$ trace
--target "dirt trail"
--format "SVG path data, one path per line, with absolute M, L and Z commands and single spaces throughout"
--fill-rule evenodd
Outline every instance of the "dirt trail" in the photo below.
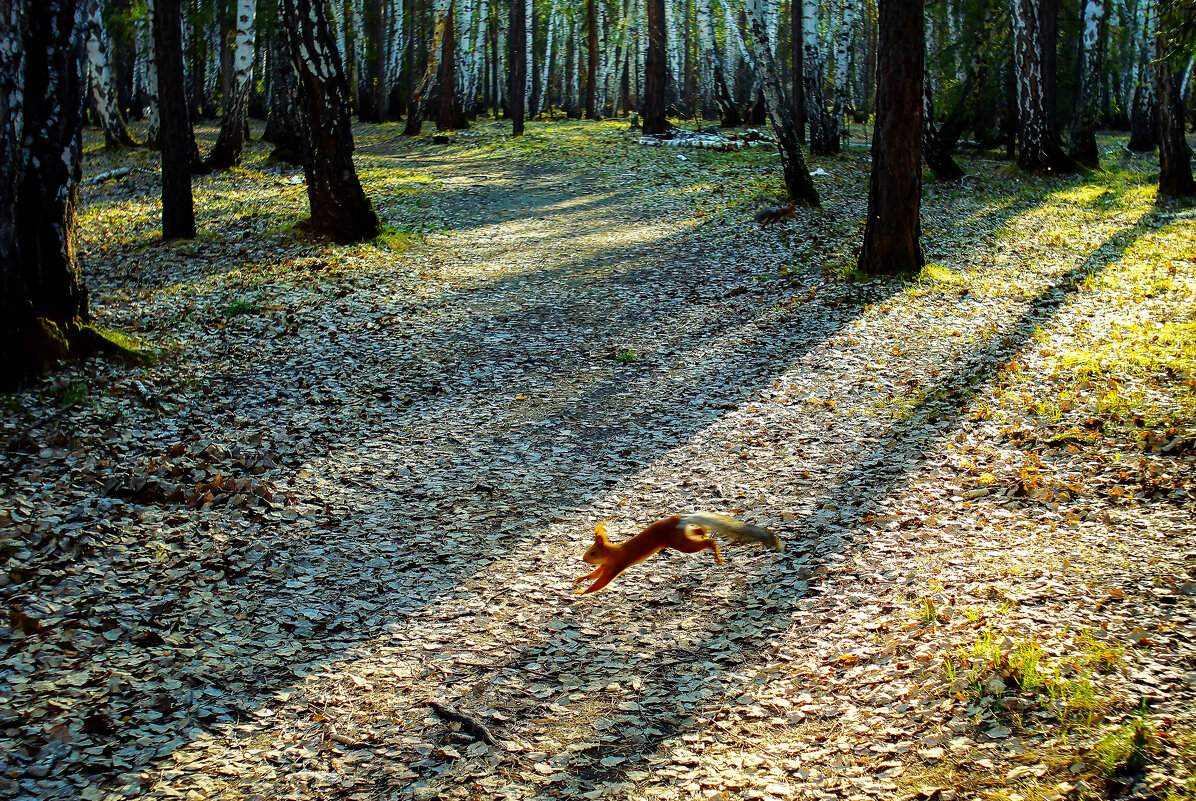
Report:
M 4 725 L 20 780 L 0 787 L 8 797 L 305 798 L 889 797 L 926 782 L 976 793 L 1031 754 L 1059 756 L 1028 780 L 1059 784 L 1081 752 L 1027 718 L 1021 730 L 993 706 L 974 706 L 941 670 L 945 658 L 975 645 L 980 628 L 1046 641 L 1114 619 L 1111 637 L 1126 643 L 1132 628 L 1177 632 L 1148 651 L 1131 643 L 1107 691 L 1121 711 L 1136 697 L 1181 718 L 1192 689 L 1191 601 L 1171 590 L 1194 543 L 1190 499 L 1124 507 L 1036 502 L 1015 487 L 1024 454 L 971 411 L 1006 362 L 1030 352 L 1040 327 L 1071 327 L 1101 312 L 1081 280 L 1114 263 L 1135 231 L 1111 220 L 1066 259 L 995 263 L 996 290 L 966 292 L 829 284 L 814 265 L 779 278 L 789 253 L 782 234 L 744 232 L 743 247 L 620 180 L 419 148 L 360 148 L 363 174 L 396 169 L 436 183 L 431 215 L 445 230 L 393 249 L 368 244 L 337 254 L 279 236 L 248 254 L 266 273 L 226 269 L 201 245 L 139 268 L 145 285 L 165 285 L 171 258 L 206 276 L 213 299 L 188 304 L 187 290 L 146 292 L 144 317 L 177 314 L 179 396 L 151 386 L 118 425 L 131 433 L 112 467 L 129 473 L 130 486 L 76 491 L 81 519 L 104 518 L 93 545 L 59 556 L 66 578 L 29 587 L 29 594 L 73 610 L 100 607 L 103 624 L 75 638 L 77 651 L 40 659 L 37 677 L 56 688 L 110 686 L 98 705 L 86 692 L 44 690 L 87 709 L 82 727 L 57 708 Z M 664 553 L 585 599 L 571 593 L 582 551 L 599 519 L 619 537 L 666 513 L 704 509 L 731 512 L 781 532 L 785 554 L 728 546 L 726 563 Z M 215 500 L 196 511 L 135 478 L 165 465 L 202 477 Z M 43 490 L 21 492 L 26 519 L 55 513 L 54 480 L 80 483 L 84 468 L 58 469 L 59 454 L 42 453 Z M 500 743 L 491 747 L 450 731 L 424 704 L 445 701 L 487 722 Z M 412 214 L 399 189 L 391 196 L 370 190 L 388 225 Z M 254 481 L 263 502 L 240 502 L 213 478 Z M 99 305 L 116 303 L 128 277 L 98 275 Z M 1128 599 L 1125 616 L 1092 607 L 1095 597 Z M 76 424 L 112 423 L 101 399 Z M 979 484 L 976 451 L 992 456 L 990 484 Z M 217 312 L 243 296 L 257 304 L 253 313 Z M 34 693 L 27 682 L 13 687 L 17 709 Z M 104 582 L 69 579 L 94 565 Z M 85 780 L 74 769 L 93 758 Z

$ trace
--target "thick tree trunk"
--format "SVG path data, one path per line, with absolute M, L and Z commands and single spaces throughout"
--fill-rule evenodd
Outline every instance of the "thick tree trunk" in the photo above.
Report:
M 404 130 L 404 135 L 415 136 L 420 134 L 422 127 L 425 98 L 428 91 L 431 87 L 439 69 L 439 62 L 444 44 L 446 28 L 448 24 L 447 18 L 452 6 L 452 0 L 436 0 L 433 38 L 429 51 L 429 61 L 425 72 L 419 83 L 415 88 L 408 106 L 408 115 Z
M 110 67 L 108 38 L 102 15 L 101 0 L 87 0 L 86 44 L 88 77 L 91 87 L 93 104 L 98 118 L 99 125 L 105 136 L 106 148 L 132 147 L 136 144 L 129 132 L 117 98 Z
M 587 49 L 587 88 L 585 112 L 585 119 L 597 119 L 597 82 L 598 72 L 597 65 L 599 52 L 598 37 L 597 0 L 587 0 L 587 36 L 588 40 Z
M 85 52 L 83 11 L 74 0 L 40 0 L 23 5 L 17 0 L 0 0 L 0 127 L 0 283 L 5 337 L 0 346 L 0 389 L 12 390 L 59 358 L 93 353 L 98 339 L 90 327 L 87 293 L 78 266 L 76 211 L 77 186 L 81 175 L 82 85 Z
M 1044 27 L 1044 8 L 1048 11 L 1056 6 L 1048 0 L 1010 0 L 1013 25 L 1017 120 L 1017 150 L 1018 166 L 1025 171 L 1050 173 L 1072 171 L 1075 167 L 1073 162 L 1063 153 L 1057 132 L 1052 124 L 1053 114 L 1047 103 L 1053 102 L 1054 75 L 1048 76 L 1045 71 L 1050 60 L 1043 39 L 1046 30 L 1053 27 L 1048 24 Z
M 179 0 L 155 0 L 154 34 L 158 60 L 159 97 L 161 116 L 162 187 L 162 230 L 165 239 L 192 238 L 196 234 L 191 179 L 195 145 L 188 112 L 183 69 Z
M 746 0 L 743 11 L 743 22 L 750 51 L 764 94 L 768 115 L 773 128 L 782 162 L 783 175 L 789 199 L 816 207 L 820 206 L 820 199 L 802 155 L 796 129 L 790 111 L 790 106 L 783 93 L 769 40 L 765 17 L 765 10 L 762 0 Z
M 924 264 L 920 243 L 921 145 L 923 130 L 924 25 L 922 0 L 879 0 L 879 28 L 876 119 L 872 145 L 872 163 L 868 208 L 859 267 L 866 275 L 916 274 Z
M 665 111 L 666 104 L 665 95 L 667 84 L 666 56 L 667 50 L 665 17 L 666 9 L 664 0 L 647 0 L 647 25 L 648 47 L 646 56 L 645 79 L 643 106 L 643 134 L 648 135 L 664 135 L 669 129 Z
M 380 222 L 362 188 L 352 162 L 353 143 L 348 88 L 329 22 L 320 0 L 284 0 L 284 22 L 295 70 L 299 77 L 302 117 L 306 143 L 304 165 L 311 214 L 308 226 L 313 232 L 340 242 L 353 242 L 374 238 L 380 231 Z
M 1158 129 L 1160 173 L 1159 194 L 1163 196 L 1180 197 L 1196 195 L 1196 187 L 1191 168 L 1191 152 L 1186 142 L 1184 106 L 1181 91 L 1181 79 L 1173 70 L 1166 50 L 1163 31 L 1157 36 L 1156 57 L 1154 73 L 1158 103 Z
M 438 72 L 439 100 L 436 126 L 438 131 L 457 129 L 465 129 L 469 127 L 456 94 L 456 40 L 454 23 L 456 0 L 450 0 L 448 11 L 445 20 L 441 59 Z
M 1082 30 L 1076 69 L 1075 100 L 1072 117 L 1069 156 L 1079 164 L 1092 168 L 1098 167 L 1099 162 L 1095 133 L 1099 116 L 1097 104 L 1102 52 L 1100 33 L 1105 10 L 1104 0 L 1087 0 L 1083 5 Z
M 239 163 L 241 159 L 244 136 L 248 121 L 248 103 L 251 86 L 253 58 L 255 46 L 255 0 L 237 0 L 237 12 L 234 63 L 234 74 L 231 93 L 226 98 L 219 136 L 206 162 L 208 170 L 227 169 Z

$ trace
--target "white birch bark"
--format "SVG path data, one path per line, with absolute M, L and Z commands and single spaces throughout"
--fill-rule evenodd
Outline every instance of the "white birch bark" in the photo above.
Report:
M 369 90 L 363 79 L 364 67 L 366 60 L 366 37 L 365 32 L 363 0 L 350 0 L 351 22 L 352 50 L 351 67 L 346 69 L 346 77 L 350 82 L 350 93 L 356 100 L 358 109 L 361 104 L 360 97 Z
M 147 128 L 146 139 L 148 145 L 153 148 L 158 148 L 160 139 L 160 125 L 157 57 L 153 31 L 154 0 L 147 0 L 146 21 L 146 88 L 147 102 L 145 115 L 147 120 Z
M 134 44 L 135 52 L 132 81 L 133 87 L 133 100 L 134 106 L 140 114 L 144 107 L 144 98 L 146 94 L 146 26 L 145 17 L 136 20 L 134 27 Z
M 1181 82 L 1180 97 L 1183 98 L 1187 96 L 1188 89 L 1190 85 L 1190 81 L 1193 70 L 1193 66 L 1196 61 L 1196 57 L 1190 57 L 1185 68 Z
M 386 70 L 385 79 L 388 93 L 398 85 L 401 76 L 403 55 L 405 47 L 404 36 L 404 5 L 403 0 L 388 0 L 386 7 L 388 16 L 386 51 Z
M 851 107 L 851 83 L 850 79 L 851 49 L 854 36 L 856 9 L 854 0 L 842 0 L 841 19 L 836 42 L 836 63 L 834 109 L 835 125 L 840 124 L 847 109 Z
M 669 69 L 669 81 L 681 90 L 683 57 L 677 19 L 677 0 L 664 0 L 665 10 L 666 45 Z M 684 0 L 680 0 L 680 5 L 684 8 Z
M 644 0 L 635 0 L 632 19 L 636 22 L 632 27 L 635 43 L 635 48 L 633 57 L 634 91 L 637 106 L 642 106 L 645 82 L 645 71 L 648 41 L 644 25 L 640 21 L 646 21 L 647 8 Z
M 500 12 L 497 16 L 498 20 L 496 43 L 496 53 L 500 68 L 500 73 L 497 77 L 495 102 L 496 114 L 499 108 L 504 106 L 507 88 L 506 71 L 501 68 L 505 61 L 508 50 L 508 43 L 507 39 L 509 26 L 509 14 Z
M 558 13 L 556 3 L 550 0 L 547 10 L 547 16 L 545 49 L 540 76 L 539 92 L 533 103 L 531 115 L 538 116 L 543 112 L 550 94 L 548 89 L 552 66 L 552 60 L 554 48 L 554 37 L 556 33 L 556 24 Z
M 489 9 L 488 0 L 478 0 L 473 50 L 468 68 L 470 77 L 467 88 L 467 97 L 475 99 L 471 105 L 476 105 L 476 98 L 479 94 L 481 81 L 485 65 L 485 40 L 489 17 Z
M 596 0 L 597 32 L 598 43 L 597 48 L 598 55 L 595 82 L 595 113 L 601 116 L 606 116 L 606 89 L 607 83 L 606 79 L 608 66 L 607 49 L 608 40 L 606 4 L 600 0 Z
M 525 52 L 525 83 L 524 100 L 527 117 L 531 116 L 530 110 L 526 109 L 526 105 L 532 98 L 534 58 L 534 7 L 533 0 L 526 0 L 525 13 L 525 29 L 526 35 Z
M 245 115 L 247 107 L 255 48 L 255 16 L 256 4 L 255 0 L 238 0 L 233 67 L 233 90 L 235 101 L 239 109 L 238 114 Z
M 580 116 L 582 110 L 580 104 L 580 73 L 582 57 L 581 28 L 578 9 L 574 8 L 571 14 L 570 23 L 570 36 L 573 51 L 572 66 L 568 79 L 569 85 L 568 91 L 570 108 L 575 116 Z
M 134 144 L 121 113 L 113 84 L 108 55 L 108 38 L 102 15 L 101 0 L 88 0 L 86 8 L 86 20 L 85 43 L 88 80 L 91 87 L 93 103 L 108 147 Z

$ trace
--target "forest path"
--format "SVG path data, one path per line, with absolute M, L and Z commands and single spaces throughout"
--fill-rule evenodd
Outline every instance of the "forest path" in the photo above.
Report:
M 97 306 L 111 321 L 174 342 L 164 363 L 141 376 L 100 364 L 91 399 L 71 412 L 72 449 L 56 444 L 52 421 L 29 430 L 18 509 L 56 537 L 23 588 L 19 609 L 70 609 L 70 637 L 16 650 L 13 702 L 36 712 L 4 723 L 22 785 L 10 784 L 13 797 L 420 798 L 889 796 L 926 783 L 977 791 L 1034 757 L 1021 781 L 1057 785 L 1082 752 L 1055 731 L 1032 689 L 1018 694 L 1038 728 L 958 687 L 945 668 L 990 642 L 1039 643 L 1053 664 L 1079 650 L 1077 630 L 1118 656 L 1095 701 L 1120 716 L 1146 696 L 1160 713 L 1187 721 L 1194 691 L 1180 666 L 1191 656 L 1191 611 L 1183 581 L 1194 532 L 1181 474 L 1193 457 L 1146 452 L 1128 474 L 1078 434 L 1048 447 L 1015 399 L 1054 391 L 1048 355 L 1076 331 L 1104 330 L 1116 291 L 1097 281 L 1143 239 L 1196 240 L 1192 221 L 1165 222 L 1136 194 L 1042 189 L 1009 205 L 933 197 L 928 216 L 954 203 L 972 236 L 955 268 L 912 285 L 838 285 L 793 253 L 861 202 L 800 220 L 796 235 L 737 223 L 699 224 L 673 153 L 622 153 L 629 166 L 564 164 L 464 140 L 448 148 L 394 141 L 387 129 L 366 128 L 357 159 L 367 189 L 392 232 L 380 242 L 336 249 L 269 227 L 302 209 L 302 190 L 284 170 L 215 177 L 199 182 L 197 204 L 214 219 L 243 221 L 245 233 L 178 245 L 154 244 L 144 232 L 105 252 L 101 212 L 87 218 Z M 780 532 L 785 554 L 729 545 L 722 567 L 705 555 L 660 554 L 591 597 L 571 593 L 596 522 L 620 539 L 664 514 L 701 509 L 730 512 Z M 501 744 L 491 747 L 450 731 L 424 705 L 436 699 L 485 720 Z M 90 196 L 89 209 L 136 204 L 152 183 Z M 1034 237 L 1072 218 L 1085 221 L 1081 238 Z M 1050 435 L 1064 436 L 1078 412 L 1063 411 Z M 992 219 L 1023 226 L 991 242 Z M 1122 503 L 1147 476 L 1158 491 Z

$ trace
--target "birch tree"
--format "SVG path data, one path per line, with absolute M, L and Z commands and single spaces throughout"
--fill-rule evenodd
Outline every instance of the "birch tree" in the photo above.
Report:
M 109 47 L 107 31 L 103 20 L 101 0 L 87 0 L 86 13 L 86 45 L 88 82 L 91 89 L 91 96 L 100 127 L 104 134 L 106 146 L 111 148 L 135 145 L 120 108 L 112 78 L 109 60 Z
M 404 135 L 415 136 L 421 132 L 426 94 L 431 87 L 439 69 L 439 63 L 444 42 L 449 13 L 452 11 L 453 0 L 435 0 L 433 37 L 429 50 L 428 62 L 425 72 L 412 93 L 407 119 L 404 130 Z
M 796 130 L 787 100 L 784 96 L 773 55 L 766 21 L 764 0 L 745 0 L 741 13 L 747 43 L 755 68 L 756 76 L 762 86 L 768 115 L 773 129 L 782 163 L 783 176 L 789 199 L 816 207 L 820 206 L 820 199 L 802 156 Z
M 1171 51 L 1170 40 L 1179 38 L 1175 29 L 1185 22 L 1196 29 L 1196 10 L 1164 7 L 1158 26 L 1154 64 L 1155 92 L 1158 103 L 1158 129 L 1160 174 L 1158 195 L 1166 197 L 1196 196 L 1196 186 L 1191 169 L 1191 151 L 1185 138 L 1185 119 L 1181 77 L 1174 66 L 1179 54 Z
M 699 36 L 699 42 L 703 60 L 704 70 L 709 76 L 711 93 L 720 113 L 720 124 L 724 127 L 733 127 L 741 124 L 741 119 L 736 105 L 728 89 L 726 76 L 715 38 L 714 24 L 711 5 L 714 0 L 698 0 L 696 12 Z
M 155 44 L 154 27 L 154 12 L 156 0 L 146 0 L 145 61 L 145 81 L 146 109 L 145 114 L 147 122 L 146 133 L 146 145 L 153 149 L 159 148 L 160 130 L 159 90 L 157 49 Z
M 73 0 L 0 0 L 0 143 L 0 306 L 5 336 L 0 343 L 0 388 L 10 390 L 43 370 L 56 359 L 93 353 L 100 339 L 91 328 L 87 292 L 81 276 L 78 258 L 76 206 L 82 159 L 82 77 L 84 73 L 84 8 Z
M 1098 84 L 1101 68 L 1101 51 L 1100 30 L 1104 15 L 1104 0 L 1084 0 L 1081 33 L 1076 70 L 1076 82 L 1075 101 L 1072 118 L 1069 156 L 1078 163 L 1088 167 L 1096 167 L 1099 162 L 1095 133 L 1098 122 Z
M 1075 166 L 1063 152 L 1048 109 L 1047 81 L 1054 79 L 1045 72 L 1044 64 L 1043 19 L 1043 0 L 1009 0 L 1013 29 L 1014 71 L 1016 110 L 1016 141 L 1018 166 L 1025 171 L 1049 173 L 1071 171 Z
M 373 238 L 380 232 L 380 223 L 358 180 L 352 161 L 353 144 L 349 106 L 349 90 L 333 34 L 321 0 L 283 0 L 283 21 L 294 67 L 301 86 L 301 113 L 305 136 L 304 170 L 310 209 L 308 228 L 315 233 L 340 242 L 353 242 Z
M 802 21 L 803 43 L 802 47 L 803 87 L 806 103 L 806 116 L 809 129 L 811 154 L 826 155 L 837 152 L 839 145 L 837 130 L 828 116 L 823 86 L 826 73 L 826 64 L 820 42 L 818 9 L 818 0 L 802 0 Z
M 1155 0 L 1138 0 L 1135 17 L 1135 48 L 1133 72 L 1134 77 L 1130 105 L 1130 136 L 1127 146 L 1130 150 L 1145 152 L 1154 150 L 1158 143 L 1156 124 L 1156 82 L 1151 75 L 1156 26 Z
M 231 93 L 224 100 L 224 108 L 219 136 L 206 162 L 207 168 L 211 170 L 230 168 L 240 162 L 245 132 L 248 120 L 248 108 L 255 43 L 255 0 L 237 0 L 237 10 L 232 89 Z
M 854 0 L 842 0 L 840 25 L 836 39 L 836 67 L 834 89 L 834 100 L 831 129 L 837 143 L 839 136 L 839 124 L 847 110 L 851 107 L 851 48 L 854 35 L 856 10 Z

